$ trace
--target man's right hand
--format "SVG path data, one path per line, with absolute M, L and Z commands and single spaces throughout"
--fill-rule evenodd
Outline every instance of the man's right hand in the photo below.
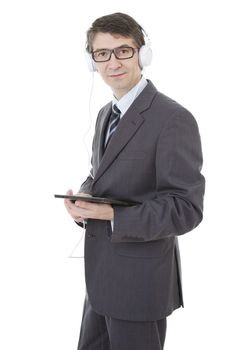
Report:
M 64 204 L 68 212 L 73 219 L 74 220 L 77 222 L 81 222 L 84 220 L 81 217 L 80 212 L 80 208 L 78 207 L 72 202 L 68 199 L 64 199 Z M 70 189 L 65 193 L 68 195 L 73 195 L 73 191 Z M 75 195 L 82 195 L 89 196 L 89 195 L 84 193 L 80 193 Z

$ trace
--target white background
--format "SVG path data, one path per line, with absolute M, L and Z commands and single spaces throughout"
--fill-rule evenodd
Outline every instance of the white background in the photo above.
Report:
M 145 72 L 145 77 L 151 79 L 158 89 L 182 104 L 193 113 L 198 122 L 202 139 L 204 158 L 203 172 L 207 181 L 204 220 L 196 230 L 180 238 L 185 302 L 185 308 L 177 311 L 169 317 L 165 350 L 245 349 L 245 244 L 245 123 L 245 14 L 242 1 L 198 0 L 177 0 L 141 2 L 126 0 L 119 4 L 114 1 L 51 0 L 9 1 L 0 2 L 0 89 L 1 107 L 0 146 L 1 157 L 0 282 L 0 349 L 70 350 L 76 349 L 79 332 L 85 288 L 83 268 L 83 259 L 69 259 L 68 255 L 81 236 L 82 230 L 76 226 L 65 211 L 62 200 L 54 199 L 53 193 L 64 193 L 69 187 L 76 191 L 88 173 L 88 155 L 82 138 L 89 148 L 93 126 L 98 109 L 111 98 L 111 91 L 95 75 L 90 114 L 89 107 L 92 76 L 87 70 L 83 56 L 85 32 L 95 18 L 117 11 L 125 12 L 133 16 L 147 31 L 151 40 L 154 54 L 153 64 Z M 87 137 L 83 138 L 92 119 L 92 126 Z

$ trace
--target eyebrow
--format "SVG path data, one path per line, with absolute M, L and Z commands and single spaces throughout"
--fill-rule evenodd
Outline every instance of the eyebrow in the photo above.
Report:
M 127 44 L 123 44 L 123 45 L 118 46 L 112 49 L 106 48 L 100 48 L 93 51 L 93 52 L 97 52 L 103 50 L 111 50 L 119 48 L 128 47 L 128 48 L 131 47 L 133 47 Z

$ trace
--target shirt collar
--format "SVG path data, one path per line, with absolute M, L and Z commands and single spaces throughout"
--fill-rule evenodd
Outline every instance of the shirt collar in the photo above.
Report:
M 113 96 L 112 103 L 113 106 L 115 103 L 120 110 L 121 112 L 121 117 L 125 114 L 128 109 L 133 102 L 148 84 L 147 80 L 142 76 L 142 77 L 138 83 L 126 94 L 119 100 L 117 100 L 115 96 Z

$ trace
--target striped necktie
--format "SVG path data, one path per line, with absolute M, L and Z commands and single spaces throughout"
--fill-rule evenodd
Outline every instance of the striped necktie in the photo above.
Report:
M 121 112 L 116 105 L 115 103 L 112 107 L 112 113 L 110 117 L 108 132 L 107 138 L 105 144 L 105 148 L 106 148 L 109 142 L 112 137 L 112 136 L 116 129 L 120 120 L 120 116 Z

